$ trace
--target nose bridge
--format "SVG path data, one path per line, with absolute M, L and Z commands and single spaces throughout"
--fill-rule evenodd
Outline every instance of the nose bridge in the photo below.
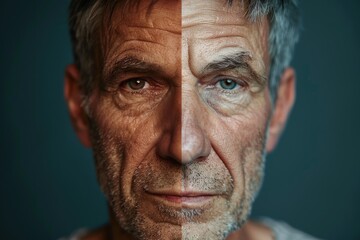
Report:
M 191 58 L 189 50 L 189 43 L 186 37 L 182 36 L 181 63 L 181 86 L 176 87 L 174 92 L 171 93 L 164 103 L 163 114 L 160 124 L 162 134 L 159 141 L 158 147 L 158 151 L 161 158 L 170 159 L 182 164 L 187 164 L 193 161 L 204 159 L 210 154 L 211 146 L 207 134 L 206 123 L 207 111 L 198 92 L 197 85 L 198 80 L 193 73 L 191 64 Z
M 162 115 L 159 120 L 159 127 L 162 133 L 161 134 L 157 148 L 158 148 L 158 153 L 161 158 L 174 160 L 180 163 L 182 158 L 181 147 L 181 113 L 182 109 L 181 98 L 181 91 L 180 87 L 176 87 L 171 95 L 170 93 L 168 97 L 164 102 L 162 109 Z
M 206 157 L 210 154 L 210 144 L 209 140 L 207 136 L 206 127 L 206 109 L 202 108 L 201 100 L 196 92 L 196 88 L 194 84 L 188 84 L 183 79 L 182 90 L 182 112 L 181 116 L 182 120 L 181 135 L 181 140 L 182 160 L 183 164 L 189 163 L 193 161 L 202 159 Z
M 182 37 L 182 53 L 181 94 L 182 104 L 181 111 L 181 142 L 182 162 L 184 165 L 193 161 L 205 158 L 210 154 L 210 143 L 206 133 L 205 121 L 206 115 L 206 110 L 199 96 L 197 86 L 198 80 L 193 72 L 194 68 L 194 62 L 192 61 L 191 40 L 183 30 Z

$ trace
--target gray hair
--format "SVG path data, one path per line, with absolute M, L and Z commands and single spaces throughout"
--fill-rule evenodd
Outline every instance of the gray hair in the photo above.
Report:
M 270 24 L 269 44 L 271 65 L 269 80 L 269 87 L 273 99 L 276 99 L 276 93 L 280 77 L 285 68 L 289 66 L 293 53 L 295 44 L 298 41 L 300 29 L 300 18 L 298 8 L 297 0 L 237 0 L 245 4 L 246 8 L 246 17 L 252 21 L 256 21 L 263 16 L 267 16 Z M 99 49 L 100 37 L 100 28 L 103 21 L 106 10 L 112 11 L 116 4 L 120 2 L 123 6 L 140 1 L 128 0 L 71 0 L 70 9 L 69 23 L 75 63 L 80 70 L 81 77 L 80 84 L 86 98 L 90 94 L 94 86 L 94 82 L 99 72 L 95 70 L 100 66 L 96 66 L 96 56 Z M 232 6 L 233 0 L 226 0 L 228 5 Z
M 269 44 L 270 58 L 271 64 L 269 80 L 269 87 L 273 99 L 275 101 L 280 78 L 285 68 L 289 66 L 293 55 L 295 45 L 299 39 L 301 23 L 297 0 L 248 0 L 247 16 L 250 20 L 254 21 L 263 16 L 267 16 L 270 24 Z M 232 0 L 228 0 L 228 3 L 231 4 Z

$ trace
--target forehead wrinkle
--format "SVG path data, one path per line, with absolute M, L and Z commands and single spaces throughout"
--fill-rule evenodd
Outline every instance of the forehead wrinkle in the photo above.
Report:
M 154 43 L 152 39 L 156 39 L 160 35 L 168 34 L 175 35 L 173 34 L 181 35 L 181 7 L 176 7 L 177 2 L 171 1 L 168 2 L 164 1 L 154 0 L 149 2 L 145 1 L 139 2 L 136 4 L 115 4 L 110 13 L 106 15 L 106 21 L 103 21 L 101 42 L 102 50 L 105 55 L 113 55 L 111 52 L 120 47 L 125 40 L 124 39 L 130 36 L 141 38 L 147 38 L 148 43 Z
M 235 38 L 240 39 L 245 42 L 248 41 L 245 37 L 240 35 L 241 34 L 227 34 L 221 33 L 217 34 L 213 34 L 210 32 L 209 31 L 208 35 L 203 34 L 203 36 L 197 36 L 197 38 L 193 41 L 191 42 L 197 42 L 196 40 L 209 40 L 224 39 L 228 38 L 235 39 Z M 236 46 L 240 46 L 238 45 L 233 45 Z M 233 39 L 232 43 L 234 41 Z M 229 46 L 231 45 L 226 45 Z
M 239 6 L 237 7 L 232 7 L 227 4 L 225 0 L 223 4 L 213 4 L 209 3 L 205 7 L 201 2 L 195 3 L 191 1 L 184 1 L 189 3 L 183 4 L 182 17 L 182 24 L 183 28 L 191 27 L 198 24 L 213 24 L 220 25 L 224 24 L 243 25 L 248 21 L 244 17 L 244 12 L 243 8 Z M 202 6 L 196 6 L 200 4 Z M 201 9 L 201 11 L 198 10 Z
M 127 39 L 129 40 L 125 40 L 121 42 L 121 45 L 130 44 L 134 43 L 134 44 L 138 43 L 145 44 L 149 43 L 162 46 L 162 47 L 166 47 L 166 45 L 160 42 L 154 41 L 156 40 L 146 39 Z M 120 55 L 124 52 L 121 52 L 117 55 Z M 129 50 L 131 49 L 127 49 L 124 51 Z
M 171 18 L 163 17 L 152 19 L 148 16 L 146 20 L 142 19 L 137 19 L 140 21 L 136 21 L 135 22 L 133 18 L 131 18 L 132 22 L 126 23 L 120 25 L 116 28 L 117 32 L 119 32 L 124 31 L 124 27 L 128 29 L 133 29 L 154 30 L 161 31 L 174 34 L 181 34 L 181 25 L 180 21 L 178 22 L 175 21 Z
M 105 66 L 104 69 L 104 74 L 114 68 L 114 66 L 122 67 L 120 68 L 124 70 L 136 66 L 140 69 L 141 68 L 145 69 L 150 67 L 157 70 L 159 72 L 166 72 L 161 69 L 166 69 L 165 65 L 160 62 L 158 64 L 157 61 L 152 61 L 152 56 L 139 54 L 139 49 L 135 48 L 128 48 L 112 58 L 114 60 L 108 61 L 107 61 Z
M 228 18 L 220 17 L 219 15 L 224 13 L 220 11 L 212 11 L 215 13 L 211 14 L 204 14 L 200 15 L 195 13 L 189 16 L 183 16 L 182 21 L 182 28 L 184 29 L 195 26 L 204 24 L 222 26 L 220 25 L 232 26 L 230 25 L 237 26 L 237 27 L 245 24 L 245 22 L 244 21 L 240 21 L 241 19 L 239 16 L 236 20 L 232 20 Z M 219 13 L 218 15 L 216 14 Z
M 177 35 L 181 35 L 181 30 L 177 30 L 161 28 L 154 27 L 150 26 L 140 25 L 127 25 L 127 28 L 131 30 L 131 29 L 138 30 L 154 31 L 158 31 L 171 34 Z M 121 29 L 117 29 L 114 31 L 118 34 L 122 34 L 124 31 L 122 27 L 119 28 Z
M 151 43 L 158 44 L 162 46 L 167 46 L 161 42 L 158 41 L 159 38 L 169 38 L 169 34 L 171 35 L 170 37 L 175 37 L 175 38 L 181 35 L 181 32 L 170 30 L 158 28 L 149 27 L 141 26 L 131 26 L 124 30 L 124 28 L 119 28 L 113 31 L 115 32 L 115 33 L 113 37 L 114 47 L 118 47 L 117 45 L 122 45 L 129 42 L 134 41 Z M 118 44 L 115 44 L 115 42 L 118 42 Z
M 174 28 L 169 28 L 161 26 L 150 26 L 143 23 L 136 24 L 132 23 L 133 24 L 119 24 L 119 26 L 108 33 L 108 34 L 113 36 L 114 42 L 124 42 L 130 40 L 148 40 L 160 38 L 167 38 L 171 35 L 170 37 L 176 37 L 181 35 L 181 31 Z
M 145 29 L 156 29 L 181 34 L 181 8 L 176 6 L 178 1 L 164 1 L 155 0 L 147 2 L 149 1 L 141 1 L 146 3 L 144 6 L 140 6 L 140 2 L 136 8 L 130 8 L 128 12 L 124 12 L 120 13 L 120 21 L 118 18 L 118 21 L 126 23 L 118 26 L 119 30 L 120 29 L 124 28 L 124 25 L 129 28 L 133 27 L 137 27 Z
M 108 46 L 104 52 L 105 57 L 106 61 L 105 64 L 105 68 L 113 63 L 119 58 L 124 55 L 128 52 L 136 52 L 141 55 L 147 55 L 148 51 L 143 52 L 143 48 L 150 49 L 156 46 L 159 46 L 163 48 L 172 47 L 165 44 L 165 41 L 159 41 L 159 38 L 168 39 L 170 34 L 175 40 L 180 34 L 165 30 L 159 29 L 154 29 L 150 27 L 144 29 L 140 27 L 133 27 L 128 31 L 120 30 L 113 34 L 112 39 L 107 45 Z M 143 30 L 144 31 L 138 31 Z M 125 33 L 128 32 L 128 34 Z

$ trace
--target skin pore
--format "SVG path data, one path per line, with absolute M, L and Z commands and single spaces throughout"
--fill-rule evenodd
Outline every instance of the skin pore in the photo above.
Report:
M 125 9 L 114 9 L 109 26 L 105 27 L 102 42 L 102 74 L 87 103 L 89 112 L 85 113 L 82 102 L 82 93 L 79 87 L 79 72 L 75 65 L 69 66 L 66 73 L 65 94 L 74 126 L 82 143 L 93 149 L 99 183 L 108 200 L 110 212 L 110 225 L 89 233 L 85 239 L 272 239 L 271 231 L 260 224 L 246 221 L 253 201 L 261 185 L 265 152 L 273 149 L 284 125 L 294 99 L 294 74 L 291 69 L 285 70 L 279 89 L 277 103 L 273 106 L 268 86 L 269 66 L 268 41 L 269 27 L 266 17 L 253 24 L 244 18 L 244 8 L 236 2 L 230 7 L 223 1 L 172 1 L 160 0 L 153 4 L 142 0 L 138 6 Z

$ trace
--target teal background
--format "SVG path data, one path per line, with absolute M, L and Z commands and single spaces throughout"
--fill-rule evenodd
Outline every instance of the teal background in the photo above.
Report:
M 106 204 L 97 185 L 91 152 L 82 147 L 72 130 L 63 98 L 63 74 L 65 66 L 72 61 L 71 50 L 67 27 L 67 1 L 46 0 L 18 1 L 6 0 L 1 3 L 0 13 L 1 38 L 0 66 L 1 72 L 0 91 L 0 151 L 1 155 L 0 176 L 0 239 L 55 239 L 68 234 L 79 227 L 95 227 L 107 221 Z M 359 217 L 360 213 L 360 173 L 359 144 L 360 126 L 359 95 L 360 83 L 359 78 L 360 2 L 355 0 L 331 0 L 327 1 L 302 1 L 303 29 L 301 40 L 297 47 L 293 64 L 298 71 L 297 101 L 278 149 L 268 157 L 265 182 L 253 209 L 253 216 L 268 216 L 285 221 L 298 228 L 324 239 L 360 239 Z

